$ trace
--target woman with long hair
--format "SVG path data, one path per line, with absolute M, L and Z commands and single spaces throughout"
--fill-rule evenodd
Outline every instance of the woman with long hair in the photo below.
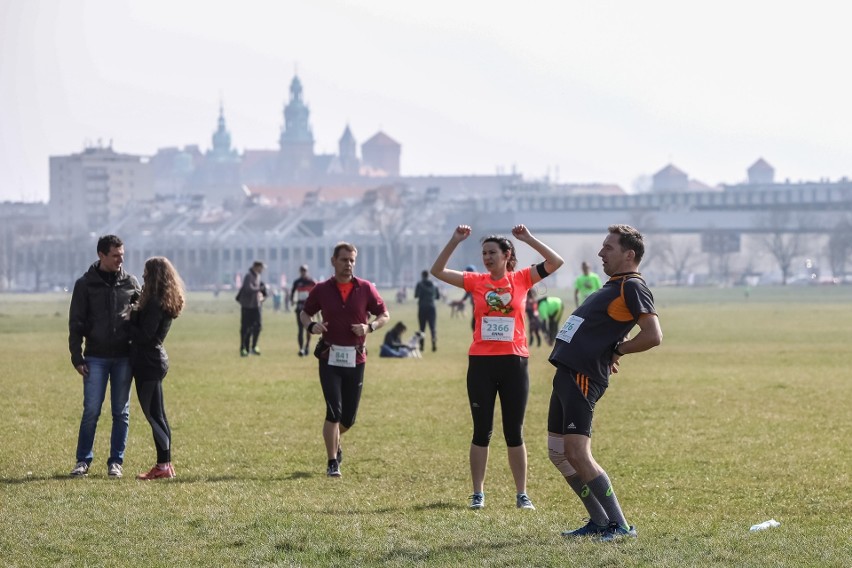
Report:
M 162 383 L 169 369 L 169 361 L 163 343 L 170 329 L 173 320 L 179 316 L 185 304 L 183 281 L 170 261 L 164 257 L 152 257 L 146 261 L 143 276 L 143 289 L 140 297 L 130 314 L 131 330 L 131 366 L 136 382 L 136 390 L 141 408 L 151 426 L 157 455 L 157 464 L 147 472 L 139 474 L 137 480 L 167 479 L 177 477 L 171 461 L 171 432 L 164 408 Z
M 408 329 L 403 322 L 397 322 L 385 335 L 383 343 L 380 349 L 380 357 L 404 358 L 409 356 L 409 347 L 404 343 L 402 335 Z
M 513 237 L 528 245 L 543 258 L 543 262 L 516 271 L 517 258 L 513 243 L 505 237 L 493 235 L 482 239 L 482 260 L 486 270 L 483 274 L 471 271 L 460 272 L 448 269 L 447 264 L 455 248 L 472 234 L 470 226 L 459 225 L 433 264 L 431 272 L 435 277 L 470 293 L 474 304 L 474 329 L 467 374 L 467 390 L 474 427 L 470 451 L 470 464 L 473 486 L 470 507 L 476 509 L 484 508 L 484 484 L 496 399 L 499 393 L 503 422 L 503 431 L 508 450 L 508 459 L 516 488 L 516 507 L 524 509 L 535 509 L 526 492 L 527 468 L 527 454 L 523 436 L 523 426 L 529 389 L 528 360 L 529 356 L 525 326 L 525 305 L 528 291 L 539 281 L 559 268 L 564 260 L 548 246 L 533 236 L 523 224 L 512 228 Z

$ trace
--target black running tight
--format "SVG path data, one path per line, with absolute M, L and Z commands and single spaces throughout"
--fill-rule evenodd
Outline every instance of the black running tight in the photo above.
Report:
M 467 378 L 467 387 L 474 427 L 472 441 L 473 445 L 488 447 L 492 433 L 496 398 L 499 393 L 503 422 L 503 432 L 508 447 L 517 447 L 523 444 L 523 426 L 529 389 L 528 358 L 512 355 L 499 355 L 497 356 L 470 356 Z

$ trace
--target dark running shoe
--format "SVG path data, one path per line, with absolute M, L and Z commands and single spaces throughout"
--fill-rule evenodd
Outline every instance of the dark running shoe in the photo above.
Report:
M 338 478 L 342 477 L 341 470 L 340 472 L 339 464 L 337 460 L 330 460 L 327 469 L 327 476 L 330 477 Z
M 624 538 L 637 538 L 637 532 L 635 526 L 631 525 L 626 528 L 615 523 L 610 523 L 610 524 L 600 538 L 601 541 L 608 542 Z
M 561 533 L 561 536 L 566 537 L 575 537 L 598 536 L 603 534 L 609 529 L 609 525 L 598 525 L 589 519 L 586 525 L 575 530 L 565 531 Z

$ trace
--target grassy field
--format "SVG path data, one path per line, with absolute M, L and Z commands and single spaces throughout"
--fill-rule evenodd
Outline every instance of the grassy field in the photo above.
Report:
M 173 366 L 165 385 L 178 479 L 165 482 L 136 482 L 133 475 L 150 467 L 156 457 L 149 428 L 133 397 L 124 480 L 107 479 L 109 405 L 104 405 L 92 471 L 88 479 L 70 479 L 83 393 L 67 352 L 67 295 L 0 296 L 0 556 L 4 566 L 425 566 L 852 566 L 852 385 L 846 365 L 852 342 L 852 288 L 736 289 L 655 289 L 665 337 L 662 348 L 626 359 L 596 413 L 594 452 L 613 480 L 628 519 L 639 528 L 639 539 L 619 543 L 567 542 L 558 532 L 581 525 L 585 512 L 546 457 L 546 417 L 552 374 L 545 348 L 533 348 L 526 434 L 530 457 L 529 492 L 537 511 L 517 510 L 498 417 L 486 483 L 487 509 L 475 512 L 465 506 L 471 491 L 467 455 L 471 431 L 464 384 L 470 320 L 450 319 L 448 307 L 439 312 L 440 349 L 419 360 L 389 360 L 376 357 L 383 333 L 371 337 L 363 398 L 357 425 L 344 439 L 343 479 L 327 479 L 320 430 L 325 412 L 313 357 L 297 358 L 293 314 L 265 312 L 261 357 L 238 357 L 238 307 L 230 295 L 192 294 L 187 313 L 175 322 L 167 343 Z M 390 304 L 392 316 L 414 327 L 415 306 Z M 772 518 L 782 522 L 778 528 L 751 534 L 748 526 Z

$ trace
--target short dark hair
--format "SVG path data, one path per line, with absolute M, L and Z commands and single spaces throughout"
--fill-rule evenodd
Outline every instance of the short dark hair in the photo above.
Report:
M 117 235 L 104 235 L 99 238 L 97 245 L 97 252 L 106 255 L 108 255 L 113 248 L 122 247 L 124 243 Z
M 429 271 L 425 270 L 424 269 L 421 273 L 421 278 L 425 280 L 426 279 L 427 279 L 429 275 Z
M 349 243 L 345 242 L 340 242 L 336 244 L 333 250 L 333 258 L 337 258 L 340 250 L 346 250 L 351 253 L 357 253 L 357 250 L 355 246 Z
M 625 224 L 615 224 L 608 227 L 609 234 L 619 234 L 619 245 L 626 250 L 633 250 L 635 254 L 635 261 L 637 265 L 642 261 L 645 249 L 643 236 L 637 229 Z

